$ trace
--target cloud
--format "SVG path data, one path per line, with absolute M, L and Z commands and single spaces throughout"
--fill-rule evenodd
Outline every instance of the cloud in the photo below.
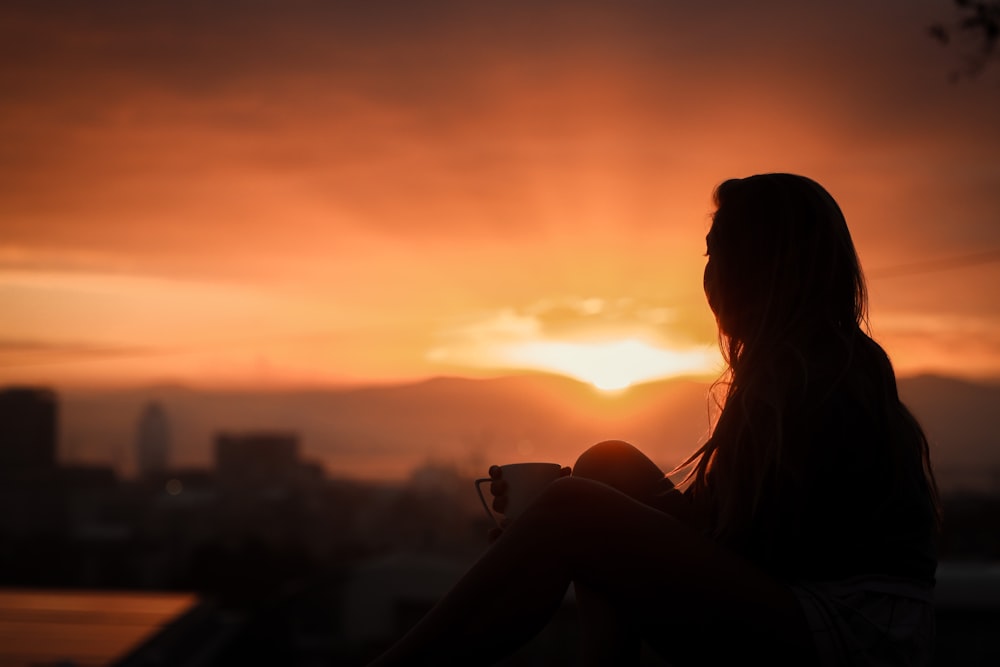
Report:
M 607 298 L 595 297 L 579 297 L 556 300 L 541 300 L 524 308 L 524 313 L 533 318 L 536 323 L 537 333 L 543 336 L 578 340 L 597 339 L 633 334 L 663 336 L 673 333 L 668 326 L 677 320 L 675 309 L 660 304 L 646 303 L 632 297 Z
M 928 0 L 870 4 L 859 0 L 814 6 L 792 0 L 699 3 L 574 1 L 532 2 L 258 0 L 103 2 L 13 0 L 0 5 L 0 90 L 5 91 L 0 120 L 0 269 L 173 278 L 193 284 L 290 285 L 299 292 L 247 303 L 152 287 L 148 293 L 169 309 L 143 302 L 141 279 L 131 298 L 102 307 L 100 318 L 68 300 L 21 304 L 19 328 L 0 331 L 9 339 L 41 339 L 54 323 L 118 328 L 99 343 L 143 339 L 211 322 L 221 340 L 282 321 L 313 331 L 348 322 L 355 331 L 393 331 L 398 339 L 370 357 L 418 348 L 435 335 L 439 356 L 472 361 L 490 356 L 482 346 L 535 340 L 583 343 L 632 336 L 656 345 L 701 344 L 711 335 L 690 255 L 707 221 L 710 188 L 726 177 L 772 170 L 803 172 L 825 183 L 844 205 L 867 266 L 891 266 L 1000 244 L 1000 175 L 997 171 L 999 88 L 971 83 L 948 87 L 949 60 L 924 33 L 938 9 Z M 484 314 L 439 333 L 432 324 L 475 309 Z M 587 295 L 542 303 L 542 294 Z
M 666 200 L 689 196 L 678 172 L 696 172 L 705 193 L 716 181 L 781 149 L 775 161 L 811 162 L 803 153 L 851 154 L 851 169 L 858 167 L 858 151 L 843 151 L 844 143 L 877 145 L 880 151 L 930 142 L 948 147 L 964 129 L 934 94 L 914 105 L 913 81 L 886 72 L 895 43 L 881 13 L 868 10 L 860 23 L 851 8 L 805 11 L 792 2 L 675 6 L 670 3 L 495 3 L 423 3 L 269 2 L 117 2 L 6 3 L 0 33 L 11 54 L 0 65 L 0 83 L 9 95 L 0 115 L 0 213 L 11 241 L 118 249 L 152 258 L 170 253 L 184 260 L 224 243 L 228 251 L 217 263 L 237 263 L 265 246 L 275 255 L 337 250 L 337 238 L 363 230 L 405 237 L 532 237 L 538 228 L 565 229 L 585 215 L 612 217 L 622 231 L 641 227 Z M 897 96 L 905 85 L 905 110 Z M 938 131 L 924 131 L 930 118 Z
M 494 312 L 482 314 L 444 332 L 444 336 L 472 339 L 521 340 L 544 338 L 558 338 L 576 340 L 599 339 L 634 334 L 641 334 L 662 337 L 672 334 L 669 325 L 675 320 L 673 308 L 657 304 L 645 303 L 630 297 L 611 299 L 590 296 L 538 300 L 521 308 L 507 307 Z
M 58 364 L 128 357 L 143 357 L 163 354 L 163 350 L 134 346 L 111 346 L 69 341 L 63 342 L 46 342 L 0 339 L 0 367 L 9 368 L 51 364 Z
M 1000 317 L 993 313 L 977 315 L 948 314 L 929 311 L 888 311 L 873 319 L 873 332 L 877 340 L 884 344 L 897 370 L 905 375 L 928 372 L 978 378 L 994 379 L 1000 376 Z
M 719 367 L 719 356 L 713 345 L 680 340 L 670 326 L 673 320 L 672 309 L 627 298 L 609 300 L 597 297 L 572 297 L 559 299 L 544 299 L 520 309 L 508 308 L 485 314 L 440 333 L 439 344 L 428 351 L 427 359 L 434 363 L 470 368 L 507 369 L 530 369 L 567 374 L 608 388 L 624 386 L 631 382 L 687 373 L 715 373 Z

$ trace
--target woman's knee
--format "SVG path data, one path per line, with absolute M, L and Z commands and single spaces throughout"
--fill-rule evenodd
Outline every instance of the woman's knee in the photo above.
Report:
M 573 475 L 605 483 L 633 497 L 642 498 L 652 491 L 664 476 L 662 470 L 639 450 L 627 442 L 619 440 L 607 440 L 590 447 L 578 458 L 573 468 Z
M 621 440 L 605 440 L 590 447 L 579 456 L 573 469 L 573 475 L 593 478 L 590 473 L 598 473 L 609 466 L 636 465 L 642 465 L 644 461 L 650 461 L 643 453 L 628 442 Z

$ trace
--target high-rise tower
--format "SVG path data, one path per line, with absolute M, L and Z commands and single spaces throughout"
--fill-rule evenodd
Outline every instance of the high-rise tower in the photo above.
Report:
M 54 470 L 56 466 L 57 412 L 56 396 L 52 390 L 35 388 L 9 388 L 0 390 L 0 471 L 16 472 L 45 472 Z
M 170 443 L 170 429 L 167 415 L 163 407 L 159 403 L 153 402 L 146 406 L 139 421 L 136 442 L 136 451 L 137 473 L 140 477 L 145 477 L 155 474 L 164 472 L 168 466 Z

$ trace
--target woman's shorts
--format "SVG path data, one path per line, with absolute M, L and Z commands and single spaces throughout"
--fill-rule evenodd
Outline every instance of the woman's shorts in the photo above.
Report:
M 865 576 L 840 581 L 801 583 L 791 586 L 805 612 L 822 665 L 826 667 L 846 667 L 850 666 L 879 667 L 923 666 L 930 664 L 932 658 L 935 624 L 932 587 L 926 584 L 882 576 Z

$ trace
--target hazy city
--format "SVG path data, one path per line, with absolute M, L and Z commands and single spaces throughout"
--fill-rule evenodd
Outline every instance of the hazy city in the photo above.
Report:
M 335 449 L 323 457 L 285 420 L 271 429 L 246 429 L 245 421 L 219 425 L 209 441 L 185 444 L 176 439 L 187 417 L 177 389 L 148 391 L 164 399 L 134 404 L 126 443 L 116 442 L 106 464 L 66 461 L 57 444 L 75 439 L 65 428 L 60 395 L 45 389 L 7 389 L 0 393 L 4 465 L 2 578 L 4 609 L 18 609 L 18 590 L 58 591 L 48 612 L 80 624 L 61 638 L 64 646 L 95 637 L 71 664 L 100 664 L 115 657 L 120 665 L 245 663 L 249 656 L 283 664 L 362 664 L 415 621 L 485 548 L 490 521 L 475 495 L 472 480 L 485 474 L 486 462 L 516 455 L 515 433 L 523 452 L 533 452 L 537 435 L 556 445 L 540 458 L 565 462 L 559 444 L 585 433 L 627 428 L 642 443 L 657 429 L 655 415 L 672 423 L 659 431 L 678 438 L 700 427 L 698 417 L 685 424 L 670 414 L 700 414 L 690 406 L 700 399 L 707 410 L 708 383 L 685 381 L 635 388 L 636 401 L 597 417 L 585 406 L 575 417 L 565 408 L 585 395 L 596 401 L 614 401 L 579 383 L 545 375 L 493 380 L 442 380 L 381 391 L 409 391 L 406 402 L 432 412 L 452 410 L 474 423 L 491 424 L 490 417 L 473 418 L 474 404 L 496 406 L 505 418 L 487 430 L 462 434 L 463 420 L 454 420 L 452 433 L 424 430 L 397 407 L 382 405 L 384 421 L 409 432 L 411 441 L 453 440 L 457 449 L 431 450 L 400 479 L 378 481 L 328 473 L 337 466 Z M 939 456 L 947 519 L 939 584 L 939 646 L 957 664 L 983 664 L 997 656 L 997 560 L 1000 549 L 1000 461 L 993 441 L 976 442 L 1000 401 L 1000 388 L 924 377 L 903 384 L 917 410 L 925 405 L 929 431 L 954 446 Z M 576 629 L 571 599 L 551 628 L 508 664 L 573 664 Z M 313 408 L 321 400 L 332 413 L 353 394 L 352 411 L 342 417 L 346 433 L 364 408 L 355 390 L 284 399 Z M 57 664 L 53 644 L 33 645 L 30 640 L 13 642 L 5 660 L 34 655 L 33 664 Z M 138 612 L 107 615 L 96 611 L 143 592 L 151 597 L 131 600 Z M 967 407 L 957 420 L 946 418 L 948 405 L 934 407 L 934 397 L 947 394 Z M 209 457 L 199 465 L 177 465 L 178 452 L 192 453 L 198 444 Z M 367 390 L 368 409 L 380 409 L 380 391 Z M 261 408 L 268 403 L 262 396 L 242 396 Z M 119 392 L 103 396 L 108 403 L 124 400 Z M 96 412 L 99 401 L 90 394 L 87 409 Z M 983 396 L 976 406 L 962 392 Z M 95 597 L 73 600 L 73 590 Z

